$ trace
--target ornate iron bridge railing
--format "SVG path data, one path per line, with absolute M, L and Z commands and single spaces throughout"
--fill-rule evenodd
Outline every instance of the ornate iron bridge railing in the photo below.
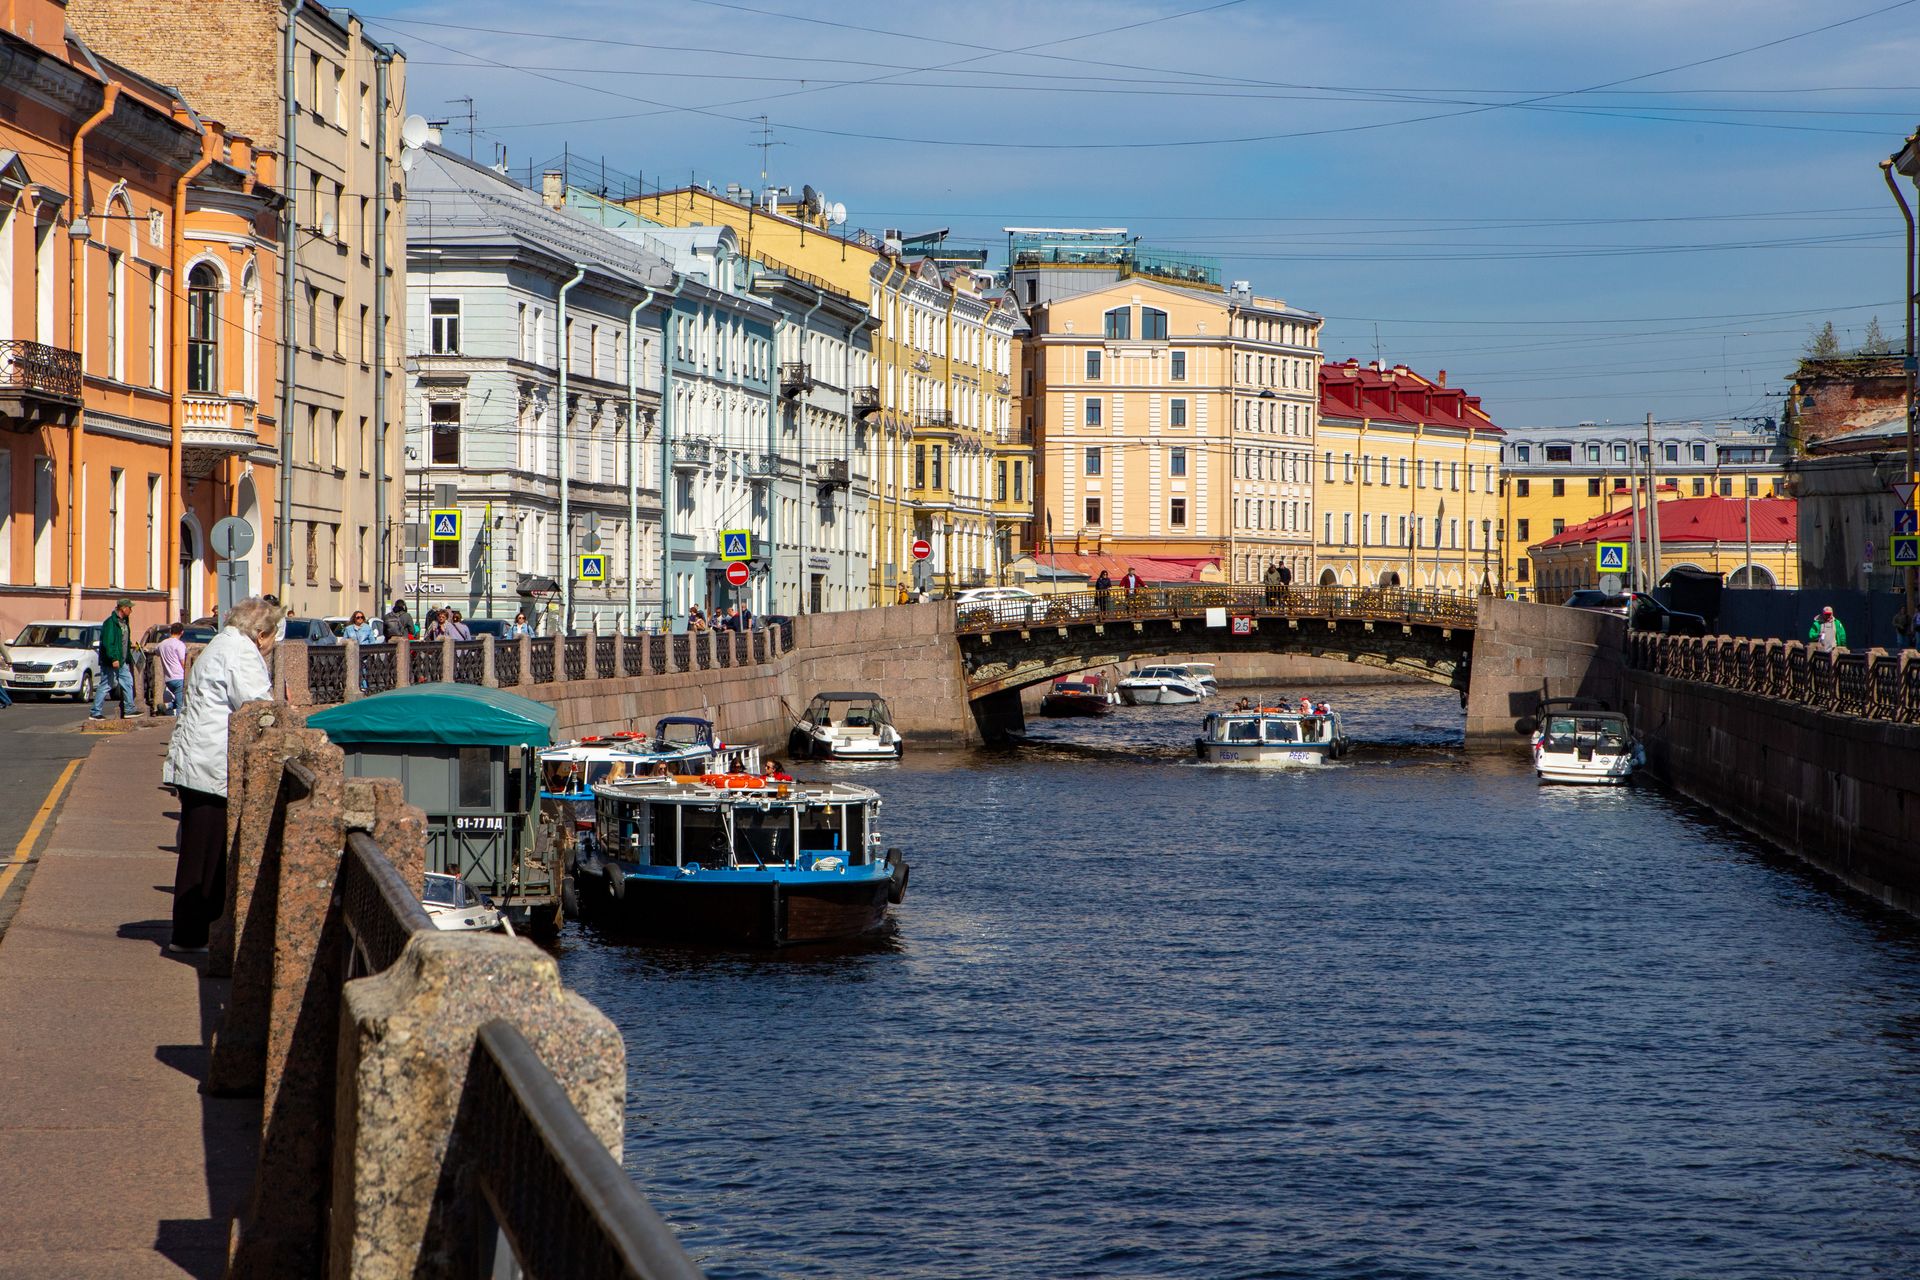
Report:
M 1709 684 L 1841 715 L 1907 724 L 1920 723 L 1920 653 L 1848 650 L 1826 653 L 1801 642 L 1721 636 L 1691 637 L 1633 631 L 1628 640 L 1628 666 L 1651 674 Z
M 1184 586 L 1141 588 L 1130 595 L 1119 587 L 1065 594 L 963 602 L 956 606 L 956 629 L 962 634 L 1086 623 L 1197 618 L 1220 608 L 1230 617 L 1345 618 L 1437 626 L 1450 629 L 1471 629 L 1477 622 L 1477 596 L 1427 590 L 1330 586 L 1272 587 L 1261 585 L 1201 584 Z

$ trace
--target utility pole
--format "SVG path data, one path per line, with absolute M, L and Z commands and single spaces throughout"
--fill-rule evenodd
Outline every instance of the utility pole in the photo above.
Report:
M 1653 414 L 1649 411 L 1646 416 L 1647 450 L 1647 523 L 1649 576 L 1647 588 L 1649 595 L 1658 584 L 1660 571 L 1660 544 L 1658 506 L 1658 490 L 1653 439 Z

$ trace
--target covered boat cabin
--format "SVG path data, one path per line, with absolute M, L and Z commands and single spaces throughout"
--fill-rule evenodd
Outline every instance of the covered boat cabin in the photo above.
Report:
M 602 856 L 643 866 L 682 867 L 694 864 L 706 869 L 734 867 L 818 867 L 824 860 L 835 859 L 850 867 L 870 863 L 876 836 L 873 819 L 881 801 L 874 790 L 850 784 L 771 783 L 750 789 L 704 783 L 614 784 L 596 790 L 597 840 Z

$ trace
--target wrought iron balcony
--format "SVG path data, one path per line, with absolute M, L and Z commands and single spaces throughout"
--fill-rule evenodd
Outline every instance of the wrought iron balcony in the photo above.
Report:
M 844 460 L 828 460 L 816 463 L 816 483 L 823 488 L 846 488 L 850 486 L 850 464 Z
M 769 483 L 778 477 L 780 456 L 773 453 L 763 453 L 748 457 L 745 469 L 749 482 L 756 484 Z
M 864 418 L 878 411 L 880 407 L 880 395 L 877 386 L 861 386 L 853 388 L 851 398 L 852 408 L 856 417 Z
M 9 339 L 0 341 L 0 425 L 15 431 L 33 431 L 44 425 L 70 426 L 76 419 L 82 400 L 83 380 L 79 353 L 32 341 Z
M 951 411 L 929 411 L 920 413 L 917 418 L 917 424 L 920 429 L 950 429 L 956 425 Z
M 260 443 L 253 425 L 254 403 L 250 400 L 200 395 L 185 397 L 182 427 L 182 472 L 189 478 L 204 478 L 226 457 L 250 453 Z
M 811 373 L 810 363 L 804 362 L 782 362 L 779 367 L 781 395 L 786 398 L 791 398 L 811 389 L 816 385 Z
M 673 439 L 671 465 L 675 471 L 691 471 L 707 466 L 713 454 L 708 440 L 695 438 Z

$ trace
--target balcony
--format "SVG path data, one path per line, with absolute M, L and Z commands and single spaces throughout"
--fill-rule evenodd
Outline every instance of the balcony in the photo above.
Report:
M 182 474 L 188 478 L 204 478 L 228 457 L 247 454 L 259 445 L 258 437 L 253 425 L 254 402 L 246 399 L 189 394 L 185 399 L 182 427 Z
M 839 488 L 844 489 L 850 487 L 850 464 L 844 460 L 826 460 L 816 464 L 816 483 L 823 489 Z
M 921 430 L 952 430 L 956 424 L 952 413 L 948 411 L 926 411 L 917 416 L 917 427 Z
M 773 453 L 763 453 L 749 457 L 745 465 L 747 479 L 753 484 L 768 484 L 777 478 L 779 467 L 779 456 Z
M 880 396 L 877 386 L 862 386 L 853 388 L 851 401 L 853 411 L 856 417 L 865 418 L 878 411 L 880 407 Z
M 782 397 L 789 399 L 812 389 L 815 385 L 808 362 L 782 362 L 779 367 L 780 388 Z
M 672 440 L 671 445 L 672 450 L 671 465 L 675 471 L 695 471 L 705 467 L 711 461 L 712 451 L 709 441 L 704 439 L 686 438 Z
M 69 426 L 76 420 L 82 401 L 83 380 L 78 352 L 30 341 L 9 339 L 0 341 L 0 426 L 12 431 L 32 432 L 44 425 Z

